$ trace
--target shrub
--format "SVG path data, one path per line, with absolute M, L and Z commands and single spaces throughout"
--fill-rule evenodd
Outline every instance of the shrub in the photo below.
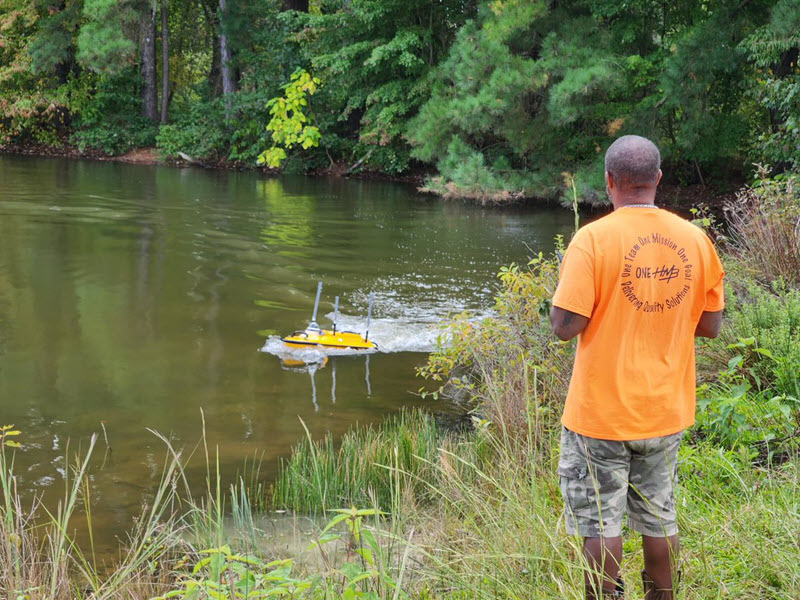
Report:
M 735 271 L 729 282 L 726 315 L 719 339 L 708 341 L 702 346 L 699 359 L 705 372 L 700 377 L 705 381 L 698 389 L 697 428 L 701 435 L 726 448 L 749 447 L 758 460 L 768 459 L 776 452 L 785 450 L 782 446 L 796 436 L 800 417 L 800 290 L 791 288 L 781 279 L 767 287 L 751 279 L 743 279 Z
M 752 347 L 754 341 L 751 337 L 732 346 L 743 351 L 732 358 L 727 369 L 721 372 L 714 384 L 703 384 L 698 389 L 697 430 L 711 442 L 729 449 L 748 447 L 764 455 L 752 458 L 770 459 L 783 442 L 791 439 L 797 431 L 797 417 L 800 406 L 797 396 L 777 393 L 768 388 L 760 389 L 753 384 L 752 379 L 760 380 L 754 369 L 747 366 L 744 356 Z M 752 354 L 772 357 L 765 349 L 753 348 Z
M 727 208 L 732 238 L 732 250 L 744 266 L 748 268 L 757 279 L 768 282 L 781 278 L 791 285 L 800 286 L 800 183 L 796 175 L 771 180 L 766 178 L 764 171 L 754 186 L 743 190 Z
M 70 83 L 71 109 L 76 116 L 76 128 L 70 140 L 83 151 L 87 148 L 98 150 L 109 155 L 119 155 L 135 148 L 152 147 L 159 125 L 141 116 L 141 103 L 137 94 L 131 93 L 137 87 L 137 76 L 133 69 L 129 69 L 118 75 L 88 75 Z
M 220 100 L 196 103 L 174 123 L 162 126 L 156 139 L 156 145 L 160 152 L 167 157 L 177 157 L 180 151 L 198 160 L 215 161 L 225 158 L 229 145 L 229 137 L 225 130 L 225 115 L 224 106 Z
M 565 398 L 572 367 L 572 345 L 559 342 L 551 332 L 549 321 L 550 301 L 557 285 L 559 266 L 557 254 L 547 257 L 541 253 L 524 268 L 517 265 L 502 268 L 499 275 L 502 287 L 495 300 L 494 315 L 477 322 L 465 313 L 456 317 L 449 326 L 438 350 L 430 356 L 428 364 L 419 371 L 422 376 L 435 381 L 448 382 L 447 387 L 465 390 L 472 396 L 479 414 L 512 437 L 528 433 L 527 408 L 533 407 L 535 431 L 555 423 Z M 563 243 L 559 238 L 558 245 L 563 251 Z
M 724 371 L 729 368 L 731 361 L 738 357 L 742 368 L 755 389 L 768 389 L 777 394 L 800 397 L 800 290 L 791 288 L 781 282 L 766 288 L 753 280 L 739 285 L 740 289 L 729 290 L 724 325 L 719 338 L 708 343 L 702 354 Z

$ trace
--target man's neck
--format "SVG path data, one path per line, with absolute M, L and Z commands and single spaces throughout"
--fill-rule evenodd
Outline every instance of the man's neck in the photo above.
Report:
M 626 207 L 633 206 L 651 207 L 655 205 L 654 201 L 655 199 L 654 195 L 639 196 L 611 199 L 615 210 Z

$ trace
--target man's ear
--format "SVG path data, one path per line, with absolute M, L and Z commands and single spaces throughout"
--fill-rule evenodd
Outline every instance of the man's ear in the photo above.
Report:
M 605 171 L 605 175 L 606 183 L 608 188 L 613 188 L 614 186 L 613 179 L 610 173 L 611 172 Z M 660 179 L 660 174 L 659 177 Z
M 660 183 L 663 174 L 661 170 L 659 168 L 657 183 L 656 181 L 656 186 Z

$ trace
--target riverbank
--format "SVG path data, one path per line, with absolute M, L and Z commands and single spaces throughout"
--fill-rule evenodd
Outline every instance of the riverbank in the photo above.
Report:
M 256 171 L 268 175 L 280 175 L 280 170 L 233 161 L 222 160 L 210 161 L 195 158 L 186 154 L 182 157 L 164 157 L 156 147 L 138 148 L 119 155 L 106 154 L 99 150 L 88 148 L 82 149 L 65 143 L 58 146 L 30 143 L 0 146 L 0 154 L 39 157 L 79 159 L 157 166 L 183 167 L 192 166 L 210 170 L 229 171 Z M 402 174 L 391 174 L 378 171 L 353 169 L 351 164 L 331 162 L 328 168 L 315 170 L 305 174 L 313 176 L 337 177 L 406 183 L 421 187 L 430 173 L 422 169 Z
M 187 155 L 183 158 L 164 158 L 156 148 L 139 148 L 120 155 L 111 155 L 88 148 L 83 150 L 67 144 L 56 146 L 32 143 L 0 146 L 0 154 L 41 157 L 81 159 L 132 164 L 183 168 L 191 166 L 212 170 L 227 171 L 257 171 L 267 176 L 279 175 L 279 171 L 233 161 L 206 162 Z M 555 204 L 552 199 L 533 198 L 512 194 L 486 198 L 480 196 L 463 198 L 456 195 L 443 194 L 427 186 L 426 182 L 432 175 L 431 170 L 422 168 L 401 174 L 394 174 L 371 170 L 351 170 L 352 165 L 332 162 L 329 167 L 312 171 L 309 176 L 359 179 L 394 182 L 413 185 L 418 192 L 448 200 L 458 200 L 497 207 L 530 204 Z M 697 184 L 683 185 L 676 183 L 662 183 L 659 187 L 658 202 L 664 206 L 685 211 L 698 206 L 705 206 L 720 217 L 723 206 L 734 198 L 741 182 L 736 181 L 720 187 Z M 604 211 L 604 205 L 585 208 L 590 211 Z

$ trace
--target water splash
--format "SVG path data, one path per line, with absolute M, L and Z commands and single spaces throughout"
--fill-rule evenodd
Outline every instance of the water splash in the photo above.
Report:
M 426 353 L 433 352 L 442 341 L 443 325 L 439 322 L 414 322 L 388 318 L 372 319 L 368 338 L 378 345 L 377 352 L 387 353 L 408 352 L 417 352 Z M 312 347 L 304 348 L 290 347 L 283 343 L 278 335 L 273 335 L 268 337 L 260 351 L 274 355 L 284 360 L 301 361 L 308 364 L 323 362 L 327 356 L 343 356 L 362 355 L 370 351 L 333 348 Z M 343 331 L 352 331 L 364 334 L 365 320 L 362 316 L 352 316 L 340 314 L 338 318 L 338 328 Z M 332 321 L 333 313 L 328 313 L 325 317 Z

